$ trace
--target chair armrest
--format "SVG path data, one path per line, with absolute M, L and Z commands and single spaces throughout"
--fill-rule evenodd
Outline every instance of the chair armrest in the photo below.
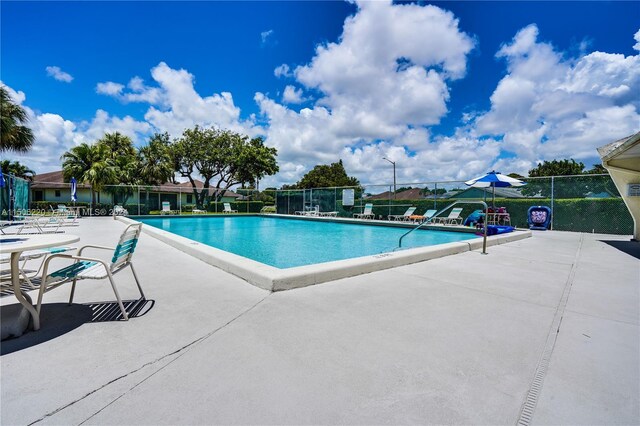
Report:
M 108 270 L 109 266 L 104 260 L 95 258 L 85 257 L 80 256 L 76 255 L 60 254 L 55 254 L 48 257 L 45 261 L 43 266 L 42 279 L 43 286 L 46 281 L 47 273 L 50 261 L 55 258 L 64 258 L 71 259 L 77 261 L 91 261 L 103 264 Z
M 86 245 L 78 249 L 77 254 L 77 256 L 81 256 L 83 250 L 87 248 L 91 248 L 109 250 L 114 251 L 115 249 L 115 247 L 102 246 L 96 245 Z

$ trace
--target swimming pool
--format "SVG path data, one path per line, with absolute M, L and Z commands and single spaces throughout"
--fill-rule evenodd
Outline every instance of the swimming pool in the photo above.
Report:
M 354 258 L 392 252 L 398 245 L 398 239 L 409 230 L 404 228 L 323 221 L 304 220 L 266 216 L 224 216 L 226 217 L 152 218 L 138 219 L 143 223 L 240 256 L 281 269 Z M 478 238 L 473 234 L 458 232 L 427 230 L 420 229 L 403 240 L 403 248 L 424 247 Z
M 249 216 L 240 215 L 207 217 L 115 217 L 120 221 L 130 224 L 139 221 L 144 223 L 143 232 L 185 253 L 241 278 L 252 285 L 271 291 L 289 290 L 395 267 L 470 251 L 482 252 L 483 239 L 471 233 L 417 230 L 403 240 L 403 250 L 394 250 L 397 246 L 399 237 L 411 228 L 393 227 L 391 223 L 376 221 L 378 226 L 344 218 L 293 218 L 287 215 L 270 214 Z M 486 242 L 488 246 L 530 237 L 532 232 L 527 230 L 489 237 Z M 220 275 L 212 274 L 201 279 L 220 279 Z

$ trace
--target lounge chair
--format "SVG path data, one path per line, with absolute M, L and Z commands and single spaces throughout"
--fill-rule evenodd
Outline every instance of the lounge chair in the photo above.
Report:
M 108 279 L 113 290 L 124 319 L 128 321 L 128 316 L 116 287 L 113 276 L 127 267 L 130 267 L 142 299 L 146 299 L 131 261 L 141 232 L 142 224 L 138 223 L 128 226 L 121 235 L 116 248 L 92 245 L 87 245 L 77 250 L 77 255 L 55 254 L 48 257 L 44 263 L 36 310 L 40 315 L 42 300 L 44 293 L 65 283 L 72 282 L 69 304 L 73 302 L 75 287 L 78 280 L 89 279 Z M 88 248 L 114 250 L 110 264 L 100 259 L 82 256 L 82 252 Z M 53 272 L 48 271 L 50 260 L 64 258 L 74 261 L 70 265 Z
M 15 234 L 31 234 L 35 233 L 39 234 L 63 232 L 59 229 L 64 220 L 60 217 L 56 215 L 48 216 L 27 214 L 23 214 L 15 217 L 22 222 Z
M 360 213 L 353 214 L 353 218 L 362 219 L 375 219 L 375 215 L 372 210 L 373 208 L 373 204 L 371 203 L 366 203 L 363 211 L 364 212 Z
M 192 214 L 205 214 L 206 212 L 207 211 L 199 209 L 195 207 L 192 210 Z
M 167 214 L 171 215 L 171 214 L 175 213 L 171 210 L 170 202 L 166 201 L 163 201 L 162 204 L 162 208 L 161 213 L 162 215 Z
M 226 202 L 228 203 L 223 203 L 224 207 L 223 213 L 238 213 L 238 211 L 236 210 L 231 209 L 230 203 Z
M 295 211 L 294 213 L 295 215 L 310 216 L 318 216 L 319 214 L 319 206 L 309 207 L 311 206 L 304 206 L 303 210 L 301 211 Z
M 128 210 L 123 207 L 119 205 L 114 205 L 113 213 L 117 216 L 127 216 L 128 214 Z
M 66 205 L 62 204 L 58 204 L 56 209 L 51 208 L 54 216 L 56 216 L 60 221 L 62 226 L 68 226 L 77 225 L 78 214 L 75 209 L 69 209 Z
M 388 215 L 388 220 L 401 221 L 408 221 L 410 216 L 414 213 L 417 208 L 415 207 L 409 207 L 405 212 L 404 214 L 400 215 Z
M 431 220 L 436 213 L 438 211 L 435 209 L 431 209 L 426 211 L 423 215 L 410 215 L 408 219 L 409 221 L 422 223 L 422 222 L 426 221 Z
M 331 211 L 329 212 L 318 212 L 318 216 L 323 217 L 337 217 L 338 212 L 336 211 Z
M 19 225 L 22 223 L 18 221 L 6 221 L 2 220 L 4 221 L 0 221 L 0 233 L 5 234 L 5 228 L 7 228 L 11 226 Z
M 448 217 L 437 217 L 433 219 L 434 222 L 437 221 L 437 223 L 445 225 L 456 224 L 462 225 L 463 219 L 460 215 L 463 209 L 464 208 L 453 208 Z

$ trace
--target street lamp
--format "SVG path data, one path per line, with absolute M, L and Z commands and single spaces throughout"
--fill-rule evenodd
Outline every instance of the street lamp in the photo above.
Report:
M 394 200 L 396 197 L 396 162 L 393 161 L 385 157 L 383 157 L 383 159 L 389 162 L 393 165 L 393 169 L 394 191 Z

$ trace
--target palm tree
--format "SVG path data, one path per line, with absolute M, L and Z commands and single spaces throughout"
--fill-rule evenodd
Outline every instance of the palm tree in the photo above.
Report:
M 75 177 L 80 182 L 86 182 L 91 185 L 92 199 L 92 205 L 96 202 L 96 192 L 100 192 L 105 185 L 116 183 L 118 176 L 117 169 L 113 161 L 110 157 L 110 153 L 105 145 L 97 143 L 92 145 L 83 143 L 62 154 L 63 177 L 68 181 L 71 177 Z
M 162 134 L 154 134 L 150 140 L 148 145 L 140 148 L 138 155 L 140 182 L 146 185 L 161 185 L 173 178 L 174 172 L 172 159 L 169 148 L 169 136 L 166 132 Z M 145 204 L 149 206 L 149 187 L 145 187 Z
M 23 108 L 12 101 L 5 87 L 0 86 L 0 152 L 9 151 L 13 151 L 21 153 L 27 153 L 31 148 L 34 141 L 34 136 L 31 129 L 25 125 L 28 120 L 28 116 Z
M 12 174 L 17 177 L 27 180 L 32 181 L 35 174 L 35 172 L 27 167 L 18 162 L 12 162 L 8 160 L 2 160 L 0 163 L 0 167 L 3 174 Z
M 110 159 L 114 166 L 117 176 L 117 182 L 118 186 L 111 186 L 106 189 L 114 198 L 114 203 L 117 201 L 125 204 L 127 200 L 134 192 L 132 185 L 139 183 L 138 171 L 139 167 L 137 152 L 130 138 L 118 132 L 107 133 L 100 139 L 97 142 L 104 150 L 106 158 Z
M 171 156 L 169 150 L 169 135 L 166 133 L 162 134 L 155 134 L 150 140 L 148 145 L 139 149 L 140 178 L 143 183 L 154 185 L 160 185 L 170 180 L 174 174 L 174 170 Z

